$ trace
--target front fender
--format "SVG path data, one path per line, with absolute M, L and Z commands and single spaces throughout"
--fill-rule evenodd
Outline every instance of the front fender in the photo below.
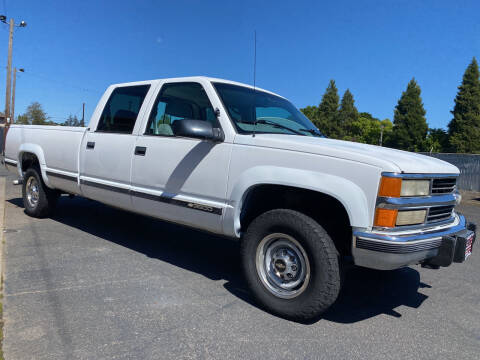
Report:
M 224 233 L 231 236 L 240 237 L 240 216 L 243 203 L 248 192 L 254 187 L 260 185 L 282 185 L 316 191 L 330 196 L 338 200 L 344 207 L 348 215 L 351 226 L 358 227 L 368 227 L 369 220 L 372 216 L 365 193 L 358 185 L 347 179 L 337 176 L 316 171 L 312 171 L 289 168 L 282 168 L 271 166 L 258 166 L 246 170 L 237 180 L 231 189 L 229 199 L 229 206 L 226 208 L 224 220 Z

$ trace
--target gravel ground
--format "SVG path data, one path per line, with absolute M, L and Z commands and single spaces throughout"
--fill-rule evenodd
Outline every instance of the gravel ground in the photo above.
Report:
M 4 350 L 6 359 L 179 359 L 202 358 L 233 359 L 257 358 L 294 359 L 479 359 L 480 344 L 480 253 L 474 253 L 467 262 L 438 270 L 423 269 L 417 266 L 386 272 L 355 268 L 348 273 L 343 291 L 337 302 L 322 319 L 307 325 L 287 321 L 266 313 L 253 304 L 240 276 L 237 244 L 224 239 L 121 211 L 81 198 L 61 198 L 56 216 L 50 219 L 33 219 L 24 214 L 21 199 L 21 187 L 12 185 L 9 177 L 5 190 L 5 225 Z M 480 194 L 465 194 L 460 210 L 471 220 L 480 223 Z

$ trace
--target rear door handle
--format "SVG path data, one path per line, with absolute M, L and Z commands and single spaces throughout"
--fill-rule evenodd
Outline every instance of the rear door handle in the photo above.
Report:
M 147 147 L 136 146 L 135 149 L 135 150 L 134 154 L 140 156 L 145 156 Z
M 89 149 L 93 149 L 95 146 L 95 142 L 87 142 L 86 148 Z

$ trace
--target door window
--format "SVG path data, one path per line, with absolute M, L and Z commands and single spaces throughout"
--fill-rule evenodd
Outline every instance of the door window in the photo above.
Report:
M 173 122 L 188 119 L 202 120 L 212 123 L 213 127 L 219 127 L 217 119 L 214 110 L 202 85 L 198 83 L 170 83 L 163 86 L 155 102 L 150 115 L 145 134 L 151 135 L 170 136 L 174 135 L 171 126 Z
M 101 116 L 96 131 L 131 134 L 133 130 L 138 114 L 149 89 L 151 85 L 140 85 L 134 86 L 119 87 L 114 90 L 106 104 Z

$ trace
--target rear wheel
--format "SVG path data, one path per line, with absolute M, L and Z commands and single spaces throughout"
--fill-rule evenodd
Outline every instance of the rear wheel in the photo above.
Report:
M 22 188 L 22 193 L 25 212 L 31 216 L 41 218 L 46 217 L 52 214 L 57 202 L 59 196 L 58 192 L 47 187 L 41 177 L 39 168 L 29 168 L 25 173 Z
M 306 321 L 319 316 L 335 301 L 340 290 L 340 272 L 337 251 L 330 237 L 318 223 L 309 217 L 299 212 L 286 209 L 277 209 L 262 214 L 251 223 L 242 239 L 241 250 L 242 264 L 246 280 L 256 300 L 265 308 L 271 312 L 283 317 L 298 321 Z

